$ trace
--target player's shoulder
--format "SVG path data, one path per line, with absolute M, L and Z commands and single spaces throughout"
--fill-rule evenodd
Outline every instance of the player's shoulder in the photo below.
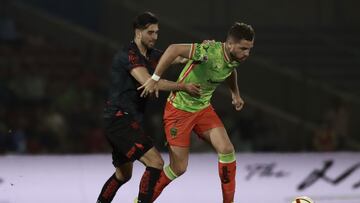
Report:
M 133 62 L 137 61 L 139 57 L 136 51 L 131 44 L 127 44 L 129 45 L 125 45 L 118 49 L 113 58 L 113 64 L 117 66 L 121 66 L 126 65 Z
M 153 53 L 158 54 L 163 54 L 163 51 L 159 49 L 155 48 L 153 48 L 152 51 Z
M 222 44 L 222 42 L 214 41 L 209 41 L 211 42 L 199 43 L 195 43 L 199 46 L 200 46 L 205 49 L 216 49 L 221 48 Z
M 220 48 L 221 50 L 222 46 L 222 42 L 218 41 L 217 41 L 210 43 L 210 47 L 214 49 L 219 49 Z
M 155 48 L 152 48 L 151 52 L 151 56 L 152 58 L 161 59 L 159 58 L 163 55 L 163 51 Z
M 123 57 L 128 57 L 130 55 L 135 55 L 139 54 L 138 51 L 136 44 L 134 42 L 130 42 L 129 44 L 123 46 L 118 50 L 117 55 Z
M 135 50 L 129 45 L 124 45 L 118 49 L 114 56 L 117 58 L 121 57 L 123 58 L 128 56 L 130 52 L 130 54 L 135 54 Z

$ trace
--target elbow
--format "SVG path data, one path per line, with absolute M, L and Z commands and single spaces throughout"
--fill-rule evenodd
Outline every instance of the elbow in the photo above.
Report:
M 166 51 L 170 54 L 176 57 L 179 56 L 180 56 L 180 50 L 181 52 L 179 44 L 172 44 L 170 45 L 169 45 Z
M 175 58 L 179 56 L 184 58 L 188 58 L 191 46 L 188 44 L 171 44 L 167 49 L 164 55 L 170 55 Z
M 176 46 L 176 44 L 173 44 L 169 45 L 166 51 L 167 51 L 171 53 L 177 52 L 176 51 L 177 44 Z

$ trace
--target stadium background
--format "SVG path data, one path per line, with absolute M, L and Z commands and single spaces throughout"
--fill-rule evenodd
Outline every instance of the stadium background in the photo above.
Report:
M 0 116 L 1 153 L 86 153 L 107 152 L 108 148 L 103 136 L 101 117 L 112 56 L 118 47 L 129 42 L 133 36 L 131 24 L 133 17 L 139 13 L 148 10 L 158 15 L 161 29 L 157 47 L 164 50 L 169 43 L 199 42 L 205 39 L 224 40 L 227 29 L 235 21 L 242 21 L 253 25 L 256 31 L 256 43 L 250 59 L 239 68 L 239 83 L 246 105 L 241 113 L 233 112 L 227 88 L 220 87 L 213 99 L 214 106 L 221 116 L 238 151 L 316 151 L 359 150 L 360 83 L 359 58 L 360 13 L 356 10 L 359 1 L 280 1 L 184 1 L 180 2 L 160 1 L 65 0 L 61 1 L 36 0 L 16 1 L 2 0 L 0 24 L 1 34 L 0 75 L 1 79 L 0 98 L 1 105 Z M 152 100 L 148 111 L 149 131 L 156 138 L 158 148 L 164 150 L 161 122 L 163 104 L 168 93 L 163 93 L 160 100 Z M 181 68 L 177 67 L 168 72 L 166 78 L 175 79 Z M 209 150 L 200 142 L 194 142 L 192 150 L 205 151 Z
M 240 91 L 246 103 L 242 112 L 234 112 L 226 86 L 220 86 L 213 98 L 214 107 L 222 119 L 235 146 L 239 163 L 237 197 L 242 202 L 255 202 L 288 203 L 295 195 L 308 194 L 320 203 L 359 203 L 360 170 L 360 68 L 360 0 L 297 0 L 293 1 L 273 0 L 177 1 L 108 0 L 0 0 L 0 203 L 31 202 L 94 202 L 101 184 L 113 170 L 108 146 L 103 135 L 102 112 L 107 92 L 108 73 L 113 55 L 120 46 L 128 43 L 133 37 L 131 22 L 136 15 L 144 11 L 153 11 L 160 18 L 160 34 L 157 47 L 164 50 L 171 43 L 200 42 L 205 39 L 223 40 L 230 25 L 235 21 L 240 21 L 253 25 L 256 32 L 255 46 L 250 57 L 238 70 Z M 191 156 L 188 172 L 173 185 L 158 201 L 163 202 L 213 202 L 220 198 L 220 188 L 208 186 L 218 184 L 215 164 L 216 154 L 207 153 L 212 150 L 193 135 Z M 163 152 L 164 160 L 168 163 L 161 118 L 167 93 L 162 93 L 159 100 L 151 100 L 147 112 L 147 132 L 156 139 L 156 147 Z M 136 194 L 139 177 L 143 168 L 136 163 L 133 180 L 117 196 L 119 202 L 122 197 L 129 203 Z M 308 177 L 314 181 L 313 170 L 318 179 L 305 192 L 298 185 Z M 175 79 L 182 67 L 173 67 L 166 73 L 166 78 Z M 205 193 L 192 193 L 194 188 L 206 187 Z

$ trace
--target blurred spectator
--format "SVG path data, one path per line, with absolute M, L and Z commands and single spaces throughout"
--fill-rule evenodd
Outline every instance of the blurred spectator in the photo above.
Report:
M 346 103 L 340 98 L 335 98 L 333 102 L 332 106 L 326 114 L 325 117 L 325 122 L 329 124 L 333 130 L 335 135 L 338 142 L 338 148 L 342 150 L 345 146 L 349 136 L 348 133 L 349 113 Z
M 347 107 L 344 101 L 340 98 L 336 97 L 332 102 L 330 108 L 326 111 L 324 116 L 320 122 L 320 126 L 315 131 L 313 139 L 313 143 L 315 150 L 320 151 L 333 151 L 345 149 L 349 139 L 348 134 L 348 122 L 349 116 Z
M 7 126 L 5 122 L 6 115 L 5 114 L 5 110 L 6 109 L 2 108 L 0 110 L 0 154 L 5 153 L 7 150 L 8 135 L 8 131 Z M 0 103 L 1 106 L 5 106 L 4 105 Z
M 46 83 L 45 79 L 41 76 L 36 74 L 30 74 L 25 72 L 25 73 L 18 74 L 9 84 L 11 89 L 16 95 L 18 97 L 26 101 L 32 101 L 37 102 L 43 100 L 45 97 L 45 91 Z
M 27 140 L 28 136 L 26 132 L 26 128 L 28 127 L 28 120 L 23 115 L 19 114 L 18 114 L 15 118 L 13 127 L 9 129 L 8 133 L 9 133 L 8 139 L 7 144 L 8 142 L 8 150 L 14 153 L 26 153 L 27 149 Z
M 43 140 L 48 147 L 52 147 L 54 149 L 49 149 L 48 151 L 62 152 L 66 152 L 67 148 L 67 141 L 68 127 L 65 119 L 62 114 L 61 114 L 55 110 L 55 109 L 50 106 L 46 106 L 44 110 L 44 114 L 42 115 L 42 119 L 40 122 L 41 127 L 42 125 L 44 132 L 47 134 L 43 135 L 47 138 Z
M 333 126 L 332 126 L 328 123 L 324 121 L 320 124 L 320 126 L 315 131 L 313 139 L 313 145 L 315 150 L 318 151 L 333 151 L 337 150 L 338 146 L 337 136 L 336 135 Z
M 89 126 L 88 132 L 87 132 L 85 137 L 84 138 L 84 143 L 86 148 L 86 152 L 95 153 L 103 152 L 107 150 L 105 149 L 108 149 L 108 144 L 105 138 L 103 129 L 100 125 L 97 125 L 93 126 Z

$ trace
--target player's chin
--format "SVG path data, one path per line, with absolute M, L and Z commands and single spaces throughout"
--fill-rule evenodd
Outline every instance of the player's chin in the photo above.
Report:
M 147 45 L 148 48 L 153 48 L 155 46 L 155 42 L 149 42 Z
M 238 58 L 237 61 L 239 62 L 243 62 L 249 57 L 240 57 L 242 58 Z

